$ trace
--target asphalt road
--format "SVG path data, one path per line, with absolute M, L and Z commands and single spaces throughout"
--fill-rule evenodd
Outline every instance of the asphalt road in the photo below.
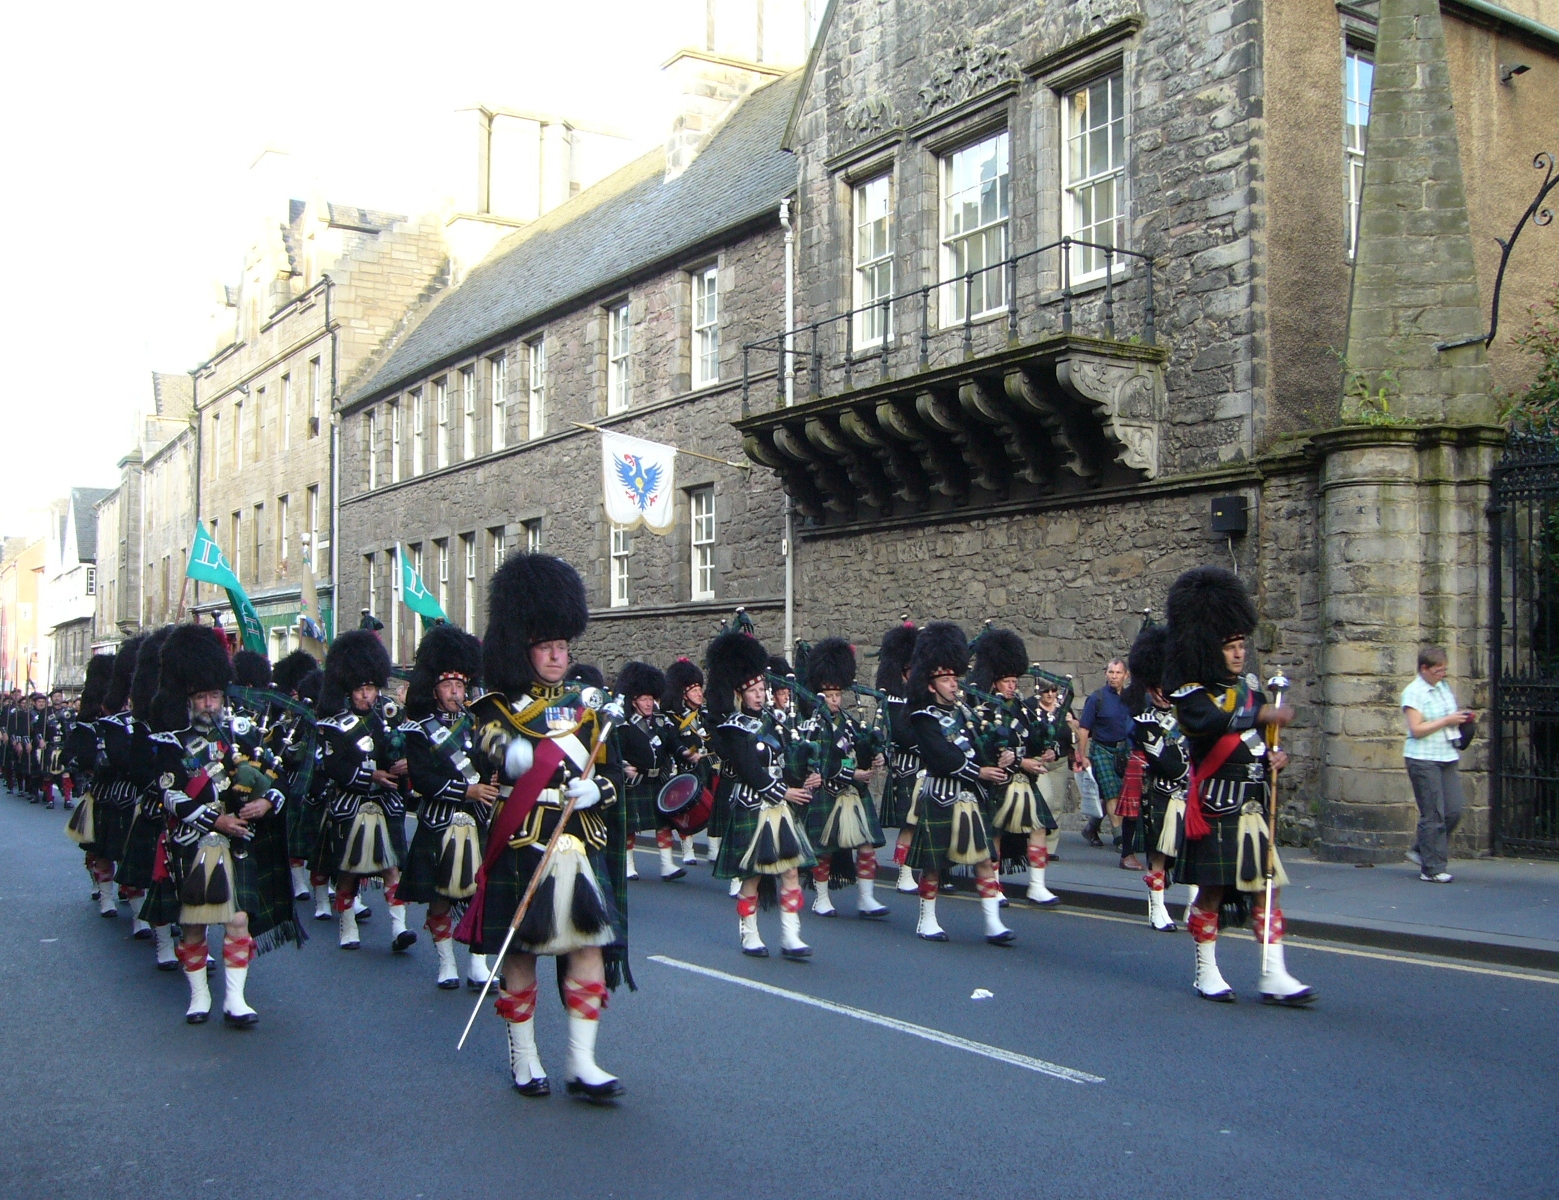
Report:
M 1314 947 L 1289 949 L 1290 967 L 1323 997 L 1309 1012 L 1252 1003 L 1258 948 L 1246 939 L 1224 941 L 1223 972 L 1246 997 L 1236 1006 L 1209 1005 L 1192 996 L 1190 940 L 1111 915 L 1008 908 L 1015 948 L 986 947 L 975 903 L 945 899 L 941 919 L 954 941 L 928 945 L 913 938 L 913 897 L 885 896 L 894 914 L 880 923 L 807 915 L 802 930 L 817 952 L 810 964 L 745 959 L 737 952 L 735 908 L 703 866 L 682 882 L 631 884 L 633 966 L 641 990 L 611 997 L 597 1057 L 629 1090 L 613 1109 L 566 1099 L 526 1100 L 509 1091 L 503 1028 L 488 1007 L 463 1052 L 454 1048 L 473 998 L 435 989 L 427 935 L 407 957 L 391 956 L 381 901 L 355 955 L 336 949 L 332 924 L 308 922 L 313 941 L 256 960 L 247 993 L 263 1021 L 249 1033 L 183 1023 L 187 990 L 180 975 L 155 972 L 149 943 L 131 941 L 129 918 L 101 919 L 60 814 L 0 793 L 0 1194 L 17 1197 L 479 1197 L 536 1193 L 569 1197 L 1052 1197 L 1231 1196 L 1236 1189 L 1269 1197 L 1552 1197 L 1559 1193 L 1559 977 Z M 542 1063 L 560 1081 L 567 1037 L 556 993 L 544 985 L 538 1021 Z M 760 917 L 767 941 L 778 946 L 777 913 Z

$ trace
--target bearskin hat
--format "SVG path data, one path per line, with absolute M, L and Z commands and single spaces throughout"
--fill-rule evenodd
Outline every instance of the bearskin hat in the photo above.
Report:
M 989 628 L 978 638 L 974 651 L 973 683 L 982 690 L 990 692 L 996 680 L 1023 675 L 1029 664 L 1025 643 L 1016 633 L 1007 629 Z
M 451 624 L 441 622 L 428 630 L 418 646 L 406 694 L 406 710 L 409 717 L 421 720 L 436 709 L 436 687 L 443 678 L 453 675 L 461 676 L 469 686 L 480 680 L 482 663 L 480 639 Z
M 684 701 L 684 693 L 687 688 L 693 686 L 705 686 L 705 677 L 703 671 L 690 658 L 680 657 L 665 669 L 665 688 L 664 699 L 667 704 L 680 708 Z
M 828 637 L 814 644 L 811 648 L 807 663 L 806 686 L 814 692 L 829 688 L 848 689 L 856 680 L 857 663 L 854 648 L 846 639 L 839 637 Z
M 717 636 L 709 643 L 705 658 L 708 675 L 706 702 L 709 712 L 716 717 L 722 717 L 734 711 L 737 705 L 736 692 L 746 683 L 766 674 L 769 655 L 760 642 L 749 634 L 727 631 Z
M 172 627 L 161 646 L 157 692 L 152 702 L 150 721 L 154 731 L 167 732 L 182 728 L 189 722 L 188 698 L 199 692 L 223 690 L 233 681 L 233 667 L 225 637 L 221 631 L 211 626 L 187 624 Z
M 630 701 L 638 696 L 651 695 L 658 703 L 666 692 L 666 675 L 658 668 L 648 663 L 633 661 L 624 665 L 616 678 L 615 691 Z
M 251 650 L 241 649 L 233 655 L 232 662 L 234 682 L 241 686 L 252 688 L 270 688 L 273 676 L 272 666 L 267 657 Z
M 768 673 L 782 679 L 791 680 L 796 679 L 796 673 L 787 659 L 781 655 L 770 655 L 768 662 Z
M 1124 699 L 1133 713 L 1144 712 L 1148 706 L 1147 689 L 1161 687 L 1163 675 L 1167 627 L 1157 624 L 1145 624 L 1134 641 L 1128 656 L 1128 668 L 1130 680 Z
M 588 687 L 593 687 L 604 691 L 606 687 L 604 673 L 596 666 L 591 663 L 571 663 L 565 677 L 566 681 L 575 683 Z
M 951 670 L 961 678 L 968 668 L 969 654 L 967 638 L 962 628 L 953 622 L 933 622 L 923 628 L 916 640 L 910 663 L 910 674 L 907 685 L 907 694 L 912 704 L 924 703 L 927 697 L 930 679 L 934 671 Z
M 114 654 L 99 653 L 91 656 L 86 668 L 83 688 L 79 702 L 79 718 L 88 721 L 96 719 L 106 711 L 103 707 L 115 670 L 116 658 Z
M 316 667 L 301 678 L 294 687 L 299 699 L 309 703 L 317 705 L 320 700 L 324 677 L 324 673 L 322 669 Z
M 104 713 L 110 715 L 121 712 L 129 702 L 132 683 L 140 648 L 145 635 L 138 635 L 127 639 L 119 645 L 115 658 L 112 674 L 103 704 Z
M 1168 694 L 1191 682 L 1215 682 L 1227 676 L 1222 646 L 1232 637 L 1250 635 L 1257 622 L 1255 607 L 1241 579 L 1225 568 L 1206 566 L 1191 569 L 1180 576 L 1170 587 L 1166 606 L 1167 626 L 1162 686 Z
M 386 687 L 391 669 L 390 654 L 375 632 L 364 630 L 351 630 L 341 634 L 329 648 L 324 667 L 324 675 L 318 707 L 321 715 L 332 716 L 346 707 L 350 693 L 363 684 L 373 684 L 381 688 Z
M 283 693 L 293 693 L 298 691 L 299 683 L 305 676 L 318 669 L 319 665 L 312 655 L 301 649 L 291 652 L 274 665 L 272 672 L 272 686 Z
M 161 649 L 174 627 L 170 625 L 162 627 L 143 637 L 137 650 L 134 671 L 129 698 L 132 712 L 143 720 L 150 720 L 159 686 Z M 175 729 L 183 727 L 182 721 Z
M 905 693 L 904 672 L 910 661 L 920 630 L 911 622 L 906 621 L 889 629 L 884 635 L 880 643 L 875 681 L 875 688 L 891 696 L 902 697 Z
M 560 639 L 572 642 L 584 632 L 588 623 L 588 604 L 585 586 L 576 569 L 559 558 L 539 553 L 509 556 L 492 576 L 489 600 L 489 620 L 483 644 L 483 660 L 488 686 L 512 698 L 525 695 L 533 680 L 529 650 L 536 643 Z

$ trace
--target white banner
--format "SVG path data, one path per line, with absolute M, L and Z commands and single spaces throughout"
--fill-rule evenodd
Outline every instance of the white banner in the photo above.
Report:
M 641 523 L 655 534 L 665 534 L 673 527 L 675 514 L 673 502 L 675 447 L 602 430 L 604 502 L 608 521 L 632 529 Z

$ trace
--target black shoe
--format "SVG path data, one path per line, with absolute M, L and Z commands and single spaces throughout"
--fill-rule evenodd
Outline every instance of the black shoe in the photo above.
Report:
M 196 1025 L 207 1023 L 209 1016 L 209 1012 L 195 1012 L 193 1013 L 187 1013 L 186 1018 L 187 1024 Z
M 1260 996 L 1261 1003 L 1270 1005 L 1297 1008 L 1304 1008 L 1314 1003 L 1318 998 L 1318 994 L 1313 988 L 1307 987 L 1303 991 L 1285 996 L 1280 996 L 1264 994 Z
M 117 908 L 116 908 L 100 912 L 100 916 L 106 919 L 117 919 Z
M 373 910 L 369 907 L 365 907 L 360 911 L 355 914 L 356 920 L 360 922 L 368 920 L 373 916 Z
M 520 1095 L 532 1098 L 540 1098 L 550 1096 L 551 1092 L 550 1085 L 546 1076 L 530 1079 L 526 1084 L 514 1083 L 513 1087 Z
M 948 934 L 944 931 L 938 931 L 937 933 L 931 934 L 926 934 L 920 933 L 916 935 L 921 939 L 932 942 L 946 942 L 950 940 Z
M 756 948 L 743 948 L 742 953 L 747 956 L 757 958 L 765 958 L 769 957 L 769 952 L 766 946 L 761 946 Z
M 660 878 L 662 882 L 671 882 L 685 877 L 687 873 L 685 868 L 680 867 L 668 874 L 662 874 Z
M 138 931 L 133 934 L 134 940 L 138 940 L 145 941 L 153 938 L 153 932 L 149 927 Z
M 70 801 L 65 801 L 63 804 L 63 809 L 66 811 L 71 811 L 74 807 L 74 803 Z
M 986 936 L 985 940 L 989 944 L 996 946 L 1006 947 L 1011 945 L 1015 940 L 1015 933 L 1011 930 L 1004 930 L 1002 933 Z
M 887 917 L 890 913 L 890 909 L 886 906 L 880 906 L 874 910 L 858 910 L 857 914 L 858 918 L 872 920 L 881 919 Z
M 439 980 L 436 986 L 441 990 L 458 990 L 461 985 L 458 978 Z
M 479 981 L 467 977 L 466 982 L 467 990 L 480 993 L 486 985 L 484 981 Z
M 157 971 L 170 972 L 180 969 L 180 965 L 176 959 L 165 962 L 158 962 L 155 964 Z
M 235 1029 L 248 1029 L 253 1027 L 258 1023 L 259 1017 L 257 1013 L 253 1013 L 238 1015 L 231 1014 L 224 1012 L 223 1017 L 224 1026 Z
M 804 961 L 812 956 L 813 952 L 812 947 L 804 945 L 796 948 L 782 948 L 781 953 L 785 959 L 793 961 Z
M 1236 993 L 1231 989 L 1216 993 L 1206 993 L 1194 988 L 1199 998 L 1212 1002 L 1232 1004 L 1236 1002 Z
M 405 930 L 396 936 L 392 943 L 392 953 L 403 954 L 417 941 L 417 934 L 410 930 Z
M 587 1084 L 579 1080 L 569 1080 L 566 1085 L 568 1094 L 594 1104 L 606 1104 L 625 1093 L 625 1089 L 617 1079 L 613 1078 L 599 1084 Z

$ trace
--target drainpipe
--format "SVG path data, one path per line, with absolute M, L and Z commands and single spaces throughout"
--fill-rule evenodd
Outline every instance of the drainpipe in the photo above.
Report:
M 329 513 L 331 544 L 332 616 L 329 629 L 330 639 L 335 640 L 339 626 L 339 612 L 342 592 L 339 573 L 339 528 L 340 452 L 340 424 L 337 409 L 338 367 L 338 332 L 331 320 L 331 305 L 334 283 L 328 274 L 323 279 L 326 285 L 324 307 L 325 325 L 331 340 L 331 359 L 329 395 L 331 412 L 330 476 L 331 486 Z
M 790 216 L 791 199 L 785 198 L 780 202 L 779 219 L 784 230 L 785 360 L 784 372 L 785 402 L 787 408 L 793 404 L 794 367 L 793 358 L 794 304 L 794 232 Z M 794 661 L 794 584 L 793 517 L 791 498 L 787 492 L 784 497 L 784 533 L 782 543 L 782 554 L 784 561 L 784 642 L 787 660 Z

